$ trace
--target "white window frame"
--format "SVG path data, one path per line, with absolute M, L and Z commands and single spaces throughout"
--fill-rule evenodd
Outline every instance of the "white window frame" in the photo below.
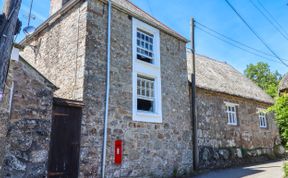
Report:
M 160 33 L 158 29 L 154 28 L 147 24 L 134 18 L 132 20 L 133 31 L 132 39 L 133 59 L 132 86 L 133 90 L 132 103 L 133 121 L 145 122 L 158 123 L 162 123 L 162 107 L 161 84 L 161 80 L 160 57 Z M 137 110 L 137 77 L 138 75 L 154 79 L 154 100 L 155 98 L 154 107 L 154 112 L 142 111 Z M 153 35 L 153 63 L 150 63 L 137 59 L 137 29 L 140 29 L 145 32 L 149 33 Z
M 227 118 L 228 120 L 227 119 L 227 124 L 230 125 L 237 126 L 238 122 L 237 113 L 237 106 L 239 106 L 239 104 L 237 104 L 229 102 L 224 102 L 226 107 Z M 228 107 L 229 109 L 229 107 L 232 108 L 234 108 L 234 111 L 229 111 Z M 232 115 L 234 116 L 234 119 L 229 117 Z M 231 122 L 231 120 L 234 120 L 234 122 Z
M 154 113 L 155 107 L 155 96 L 154 92 L 155 86 L 155 82 L 154 78 L 148 78 L 145 76 L 137 75 L 137 103 L 138 101 L 138 99 L 144 100 L 152 102 L 152 109 Z M 140 90 L 138 87 L 138 79 L 141 78 L 140 81 Z M 148 88 L 146 87 L 147 83 L 146 82 L 150 83 Z M 144 89 L 142 85 L 144 81 Z M 151 89 L 151 83 L 153 87 Z M 146 111 L 147 112 L 152 112 L 150 111 Z M 148 94 L 147 96 L 147 92 L 148 90 Z M 138 93 L 139 90 L 140 93 Z M 142 112 L 146 112 L 144 111 L 142 111 Z M 144 95 L 143 93 L 144 90 Z
M 266 113 L 265 113 L 263 108 L 258 108 L 257 111 L 258 109 L 257 114 L 258 112 L 259 123 L 259 127 L 262 128 L 267 128 L 267 120 Z

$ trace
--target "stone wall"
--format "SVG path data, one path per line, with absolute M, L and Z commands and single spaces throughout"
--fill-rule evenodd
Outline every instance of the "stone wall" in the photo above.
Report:
M 176 173 L 181 174 L 191 171 L 192 163 L 191 126 L 190 107 L 188 95 L 188 87 L 186 63 L 185 57 L 186 55 L 185 42 L 180 41 L 170 36 L 163 32 L 160 33 L 162 92 L 162 101 L 163 123 L 157 124 L 132 121 L 132 21 L 126 13 L 113 8 L 112 12 L 111 63 L 111 83 L 109 107 L 108 138 L 108 142 L 106 167 L 107 177 L 169 177 Z M 97 0 L 89 1 L 88 7 L 87 26 L 88 32 L 86 54 L 84 92 L 84 106 L 83 110 L 81 148 L 80 177 L 100 177 L 102 148 L 105 95 L 106 73 L 106 57 L 107 5 Z M 117 138 L 123 140 L 123 160 L 122 164 L 118 166 L 114 164 L 114 142 Z
M 266 155 L 273 156 L 275 146 L 280 144 L 279 133 L 274 120 L 273 114 L 267 114 L 267 118 L 268 128 L 259 128 L 259 120 L 257 112 L 257 108 L 268 108 L 270 104 L 261 103 L 256 101 L 219 93 L 197 88 L 196 95 L 197 101 L 197 107 L 198 129 L 197 135 L 198 139 L 199 157 L 200 160 L 199 165 L 200 168 L 207 168 L 224 167 L 238 164 L 255 160 L 257 160 L 256 156 Z M 228 118 L 224 101 L 239 104 L 237 114 L 239 124 L 236 126 L 227 125 Z
M 7 123 L 8 127 L 5 144 L 1 143 L 1 145 L 5 145 L 5 155 L 3 155 L 4 161 L 1 177 L 42 177 L 46 175 L 46 166 L 48 159 L 48 153 L 52 115 L 52 103 L 53 93 L 55 86 L 49 82 L 33 68 L 22 60 L 19 62 L 12 61 L 10 65 L 10 71 L 9 75 L 13 75 L 14 89 L 13 99 L 10 118 Z
M 129 15 L 113 7 L 112 15 L 111 62 L 111 79 L 107 157 L 107 177 L 160 176 L 170 176 L 174 173 L 184 174 L 192 170 L 192 154 L 190 104 L 188 96 L 188 87 L 186 63 L 186 52 L 185 43 L 163 32 L 160 33 L 161 45 L 162 106 L 163 123 L 159 124 L 132 122 L 132 21 Z M 98 0 L 91 0 L 82 2 L 53 22 L 35 37 L 26 41 L 27 46 L 21 54 L 38 70 L 42 73 L 60 89 L 54 93 L 58 97 L 69 99 L 83 100 L 84 104 L 81 131 L 80 177 L 100 177 L 103 134 L 103 128 L 105 97 L 106 73 L 107 10 L 107 5 Z M 115 139 L 123 139 L 123 164 L 119 166 L 114 165 L 114 143 Z
M 31 39 L 25 40 L 27 45 L 21 55 L 34 67 L 44 75 L 60 89 L 55 92 L 55 96 L 67 99 L 82 100 L 83 96 L 84 67 L 86 31 L 86 18 L 87 10 L 86 8 L 87 2 L 82 3 L 82 1 L 67 12 L 61 15 L 61 17 L 47 24 L 46 28 Z
M 6 147 L 5 147 L 7 139 L 6 141 L 6 138 L 8 129 L 8 125 L 10 114 L 11 103 L 10 98 L 13 92 L 12 91 L 12 82 L 13 80 L 12 69 L 10 68 L 8 73 L 3 94 L 3 97 L 1 101 L 0 99 L 0 178 L 3 172 L 3 165 L 2 167 L 3 162 L 6 152 Z

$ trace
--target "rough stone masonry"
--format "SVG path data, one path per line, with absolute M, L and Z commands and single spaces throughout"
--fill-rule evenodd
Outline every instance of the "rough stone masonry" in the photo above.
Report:
M 240 164 L 266 160 L 278 155 L 283 151 L 278 150 L 281 143 L 279 136 L 278 128 L 275 123 L 273 114 L 271 113 L 266 116 L 268 126 L 265 128 L 259 128 L 259 119 L 257 111 L 257 108 L 267 108 L 271 105 L 268 104 L 226 94 L 211 91 L 199 88 L 197 88 L 197 106 L 198 128 L 198 136 L 197 134 L 199 157 L 199 168 L 213 168 L 228 167 L 232 165 L 240 165 Z M 238 116 L 237 114 L 239 124 L 235 126 L 227 125 L 227 116 L 225 102 L 238 103 L 239 104 L 238 109 Z
M 176 174 L 182 175 L 192 170 L 192 153 L 190 107 L 188 83 L 187 79 L 186 52 L 186 42 L 161 30 L 160 35 L 162 98 L 163 123 L 159 124 L 152 123 L 136 122 L 132 120 L 132 25 L 131 14 L 115 5 L 112 10 L 111 65 L 111 79 L 108 133 L 108 144 L 106 166 L 107 177 L 157 177 L 162 176 L 167 177 Z M 105 1 L 95 0 L 90 0 L 79 3 L 69 10 L 62 14 L 60 18 L 50 17 L 50 24 L 37 33 L 34 37 L 24 42 L 36 46 L 36 51 L 26 46 L 22 55 L 36 68 L 60 88 L 55 94 L 59 97 L 84 101 L 81 136 L 80 177 L 99 177 L 101 168 L 100 162 L 102 149 L 104 108 L 106 76 L 106 61 L 107 5 Z M 123 139 L 123 164 L 114 166 L 114 143 L 115 139 Z
M 47 172 L 48 153 L 49 147 L 52 113 L 52 103 L 53 93 L 56 87 L 40 74 L 32 67 L 21 58 L 19 62 L 13 61 L 10 62 L 9 82 L 12 82 L 14 87 L 12 99 L 11 113 L 9 118 L 6 123 L 7 129 L 4 134 L 5 139 L 5 143 L 1 143 L 3 153 L 1 153 L 2 162 L 1 177 L 42 177 L 46 176 Z

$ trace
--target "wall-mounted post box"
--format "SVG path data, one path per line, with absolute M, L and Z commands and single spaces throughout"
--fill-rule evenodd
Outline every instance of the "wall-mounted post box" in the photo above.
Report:
M 122 140 L 116 140 L 115 143 L 115 151 L 114 149 L 115 153 L 114 154 L 115 158 L 114 163 L 118 165 L 122 163 Z

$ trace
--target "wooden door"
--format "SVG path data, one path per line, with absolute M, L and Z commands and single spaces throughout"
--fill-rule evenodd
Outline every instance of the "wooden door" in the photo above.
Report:
M 76 102 L 66 100 L 58 99 L 54 99 L 52 125 L 50 147 L 49 153 L 48 172 L 48 177 L 55 178 L 78 178 L 79 164 L 80 142 L 82 107 Z

